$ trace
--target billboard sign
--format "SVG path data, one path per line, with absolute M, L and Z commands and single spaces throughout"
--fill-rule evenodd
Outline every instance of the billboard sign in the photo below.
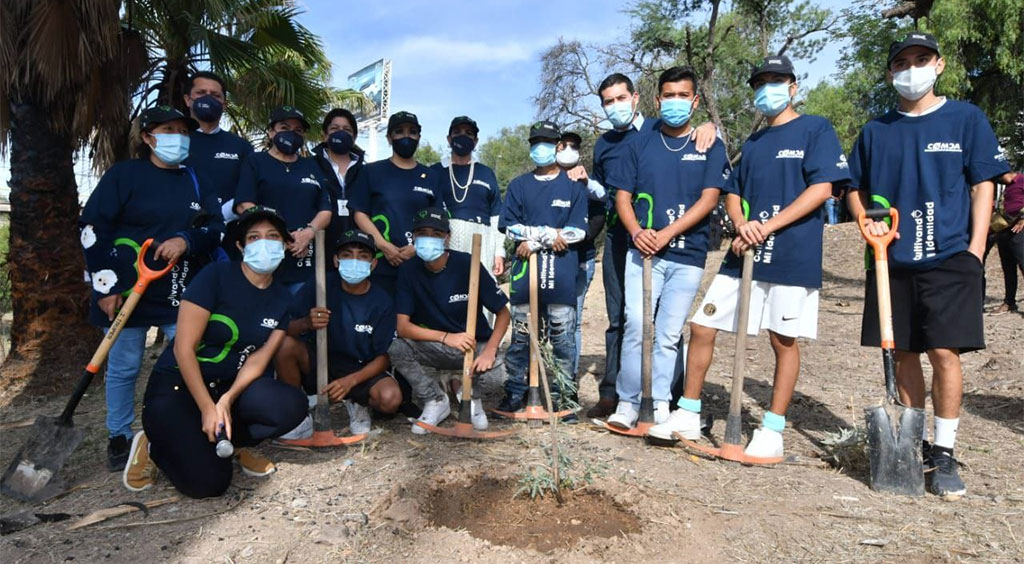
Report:
M 382 118 L 384 89 L 384 72 L 385 62 L 383 58 L 353 73 L 348 76 L 348 88 L 362 93 L 374 102 L 375 108 L 373 112 L 368 114 L 364 112 L 354 112 L 358 122 Z

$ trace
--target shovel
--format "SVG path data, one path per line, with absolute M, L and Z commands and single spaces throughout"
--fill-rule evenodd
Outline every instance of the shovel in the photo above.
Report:
M 883 405 L 865 408 L 865 415 L 870 465 L 870 483 L 873 490 L 912 496 L 924 495 L 924 481 L 921 446 L 921 439 L 925 421 L 924 409 L 906 407 L 899 402 L 895 382 L 894 340 L 887 257 L 887 248 L 895 236 L 899 222 L 899 214 L 895 208 L 866 210 L 858 218 L 858 225 L 867 243 L 872 247 L 874 256 L 881 343 L 886 391 L 886 399 Z M 867 228 L 871 221 L 891 217 L 892 222 L 889 232 L 878 238 L 868 233 Z M 898 415 L 898 429 L 893 426 L 893 415 Z
M 276 442 L 288 445 L 317 448 L 343 446 L 357 443 L 367 438 L 368 434 L 363 434 L 345 437 L 339 436 L 332 430 L 328 396 L 326 392 L 328 381 L 328 358 L 327 327 L 316 330 L 316 370 L 318 395 L 313 414 L 314 433 L 308 439 L 280 440 Z M 316 306 L 320 308 L 326 307 L 325 233 L 323 229 L 315 231 L 315 294 Z
M 642 281 L 642 297 L 643 301 L 642 312 L 643 318 L 642 339 L 641 374 L 641 399 L 637 424 L 632 428 L 621 428 L 606 422 L 605 427 L 610 431 L 627 436 L 644 437 L 654 424 L 654 415 L 652 385 L 653 324 L 652 289 L 652 260 L 651 256 L 645 256 L 643 260 Z
M 160 271 L 153 271 L 146 266 L 144 258 L 153 240 L 148 238 L 139 249 L 137 260 L 138 279 L 101 342 L 78 382 L 61 415 L 55 418 L 43 416 L 37 417 L 28 441 L 17 454 L 0 480 L 0 492 L 22 501 L 35 502 L 50 498 L 64 490 L 65 482 L 56 475 L 84 438 L 84 431 L 74 427 L 73 413 L 105 360 L 112 346 L 150 283 L 166 274 L 174 265 L 173 261 Z
M 434 433 L 461 438 L 488 439 L 503 437 L 512 434 L 512 431 L 492 432 L 475 430 L 471 423 L 472 382 L 475 351 L 471 350 L 465 353 L 461 382 L 462 386 L 459 415 L 458 419 L 453 428 L 444 428 L 425 423 L 417 419 L 416 424 Z M 481 244 L 482 238 L 481 234 L 472 234 L 472 255 L 469 284 L 466 329 L 466 334 L 475 335 L 478 312 L 478 303 Z

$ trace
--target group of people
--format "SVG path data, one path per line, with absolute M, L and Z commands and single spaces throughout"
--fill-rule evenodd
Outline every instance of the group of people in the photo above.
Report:
M 480 129 L 471 117 L 457 116 L 449 125 L 450 164 L 425 166 L 415 159 L 422 128 L 415 114 L 397 111 L 386 124 L 391 157 L 369 164 L 357 143 L 357 120 L 347 109 L 332 109 L 321 122 L 325 140 L 303 155 L 309 122 L 299 110 L 285 105 L 270 112 L 265 151 L 219 126 L 227 100 L 223 80 L 209 72 L 195 73 L 185 100 L 190 116 L 164 105 L 142 112 L 140 158 L 116 164 L 102 177 L 79 220 L 93 294 L 92 321 L 106 328 L 135 279 L 134 264 L 144 239 L 160 241 L 150 261 L 177 261 L 169 275 L 151 285 L 109 355 L 106 383 L 109 468 L 122 471 L 125 487 L 137 491 L 151 487 L 159 470 L 180 491 L 195 498 L 221 495 L 230 483 L 234 464 L 213 447 L 218 440 L 232 440 L 241 469 L 252 476 L 273 473 L 274 463 L 248 448 L 266 439 L 307 437 L 313 432 L 309 409 L 316 396 L 314 332 L 326 329 L 330 401 L 345 403 L 352 433 L 369 432 L 373 415 L 401 414 L 435 426 L 451 414 L 443 371 L 461 368 L 465 353 L 474 352 L 475 383 L 505 364 L 503 412 L 523 410 L 528 388 L 530 257 L 536 255 L 540 329 L 551 346 L 555 368 L 572 378 L 580 372 L 582 306 L 595 271 L 597 240 L 604 229 L 602 273 L 608 325 L 599 400 L 586 414 L 624 429 L 636 426 L 641 398 L 642 265 L 652 261 L 654 321 L 652 437 L 668 441 L 701 436 L 701 392 L 719 331 L 767 332 L 776 358 L 772 401 L 746 449 L 749 455 L 781 457 L 786 415 L 800 369 L 799 338 L 815 339 L 822 274 L 823 206 L 832 197 L 844 197 L 853 216 L 870 207 L 895 207 L 905 215 L 890 257 L 899 390 L 903 404 L 924 408 L 926 388 L 919 356 L 926 352 L 933 368 L 934 433 L 921 438 L 931 491 L 940 496 L 965 493 L 953 452 L 963 388 L 959 354 L 984 347 L 982 261 L 996 180 L 1010 172 L 986 117 L 975 106 L 936 95 L 933 84 L 946 65 L 933 36 L 916 32 L 891 45 L 886 72 L 899 97 L 899 107 L 865 125 L 848 158 L 827 119 L 795 112 L 796 71 L 786 56 L 768 57 L 749 77 L 752 101 L 768 125 L 748 138 L 734 167 L 714 125 L 692 123 L 701 102 L 699 78 L 691 68 L 673 67 L 660 74 L 655 95 L 659 116 L 646 118 L 638 111 L 639 94 L 628 76 L 612 73 L 598 89 L 611 128 L 596 140 L 591 169 L 579 165 L 582 138 L 545 119 L 532 125 L 527 140 L 535 169 L 514 179 L 503 193 L 493 171 L 472 157 Z M 708 258 L 712 213 L 723 196 L 737 236 L 692 318 L 688 317 Z M 158 326 L 171 339 L 152 370 L 143 400 L 142 431 L 133 434 L 134 392 L 149 327 Z M 741 257 L 750 248 L 755 253 L 749 325 L 736 327 Z M 313 278 L 315 233 L 327 232 L 326 307 L 317 307 Z M 866 278 L 862 346 L 880 346 L 873 275 Z M 471 268 L 480 270 L 476 332 L 466 332 Z M 487 416 L 475 390 L 470 410 L 473 428 L 487 429 Z M 467 252 L 476 233 L 484 240 L 479 264 Z M 569 400 L 575 389 L 551 382 L 553 396 Z M 879 220 L 866 228 L 883 235 L 890 226 Z M 502 356 L 499 348 L 511 326 L 510 344 Z M 497 281 L 508 274 L 508 296 Z

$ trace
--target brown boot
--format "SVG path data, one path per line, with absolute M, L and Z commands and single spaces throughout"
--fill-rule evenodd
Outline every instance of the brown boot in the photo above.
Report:
M 586 416 L 589 418 L 603 419 L 612 414 L 615 410 L 617 403 L 616 399 L 606 398 L 600 398 L 598 402 L 591 408 L 587 411 Z

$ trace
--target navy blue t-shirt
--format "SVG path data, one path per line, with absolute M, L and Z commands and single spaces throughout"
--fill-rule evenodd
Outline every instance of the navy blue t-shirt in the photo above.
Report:
M 169 169 L 158 168 L 147 158 L 116 163 L 103 175 L 82 211 L 79 223 L 89 278 L 92 284 L 90 323 L 106 328 L 110 322 L 97 305 L 97 299 L 120 293 L 127 294 L 137 279 L 136 265 L 138 252 L 147 238 L 154 238 L 146 263 L 153 269 L 164 266 L 153 261 L 153 254 L 161 242 L 176 237 L 183 237 L 189 246 L 186 253 L 167 274 L 151 283 L 127 323 L 126 327 L 144 327 L 176 323 L 179 301 L 186 287 L 202 266 L 209 262 L 210 254 L 220 243 L 224 225 L 216 194 L 207 178 L 184 167 Z
M 441 198 L 437 171 L 419 163 L 415 168 L 406 170 L 398 167 L 389 159 L 366 164 L 363 168 L 349 194 L 349 208 L 352 213 L 361 212 L 370 217 L 384 239 L 400 248 L 412 244 L 412 226 L 414 215 L 426 207 L 443 207 L 443 199 Z M 379 260 L 373 275 L 391 277 L 396 276 L 396 269 L 385 260 Z
M 899 237 L 890 246 L 890 264 L 896 267 L 921 269 L 933 267 L 949 257 L 967 249 L 970 238 L 970 187 L 1008 172 L 1009 167 L 987 118 L 980 109 L 970 103 L 948 100 L 937 111 L 921 116 L 905 116 L 895 111 L 866 123 L 850 155 L 851 187 L 869 192 L 872 201 L 883 207 L 894 207 L 900 212 Z
M 254 151 L 251 144 L 241 137 L 220 128 L 216 133 L 208 134 L 201 131 L 193 131 L 190 135 L 189 157 L 184 163 L 210 179 L 222 204 L 232 199 L 236 192 L 241 164 Z
M 357 371 L 380 355 L 386 354 L 395 337 L 396 327 L 396 316 L 392 298 L 385 291 L 374 285 L 364 294 L 356 295 L 345 291 L 338 271 L 332 270 L 326 274 L 326 306 L 331 313 L 327 329 L 328 340 L 329 362 L 347 374 Z M 291 318 L 298 319 L 308 316 L 310 309 L 316 306 L 315 284 L 306 284 L 292 301 Z M 310 332 L 308 336 L 313 337 L 316 332 Z
M 765 222 L 796 200 L 808 186 L 819 183 L 838 183 L 849 179 L 848 166 L 834 129 L 827 119 L 812 115 L 802 115 L 780 126 L 765 128 L 753 134 L 742 146 L 742 159 L 733 171 L 725 191 L 742 197 L 744 214 L 747 220 Z M 763 282 L 820 289 L 821 281 L 823 216 L 819 209 L 775 232 L 755 250 L 753 279 Z M 741 277 L 742 259 L 729 252 L 719 272 L 730 276 Z
M 327 181 L 314 158 L 299 158 L 296 162 L 286 163 L 278 160 L 266 152 L 253 153 L 244 161 L 241 170 L 235 200 L 236 205 L 247 202 L 274 208 L 284 219 L 290 232 L 302 228 L 311 222 L 318 212 L 333 210 L 326 186 Z M 297 258 L 286 250 L 285 256 L 275 273 L 275 279 L 285 284 L 303 282 L 311 279 L 314 265 L 314 246 L 311 239 L 306 257 Z
M 649 118 L 644 120 L 639 130 L 632 125 L 623 131 L 613 129 L 606 132 L 599 137 L 595 143 L 594 150 L 592 177 L 604 186 L 606 193 L 605 205 L 607 216 L 606 226 L 610 233 L 621 236 L 625 233 L 615 211 L 615 190 L 620 187 L 613 185 L 609 179 L 615 177 L 617 168 L 623 165 L 627 158 L 629 141 L 636 138 L 637 133 L 654 131 L 658 128 L 659 120 Z
M 473 179 L 468 188 L 464 189 L 452 185 L 449 168 L 437 163 L 431 167 L 436 171 L 439 183 L 439 189 L 451 218 L 489 225 L 491 217 L 501 216 L 501 192 L 496 176 L 492 169 L 481 163 L 474 163 Z M 465 186 L 468 180 L 470 165 L 449 165 L 453 168 L 456 182 L 461 186 Z
M 480 309 L 476 324 L 476 341 L 481 344 L 490 338 L 492 331 L 483 314 L 483 307 L 495 314 L 507 305 L 508 299 L 481 264 L 472 265 L 472 256 L 466 253 L 449 250 L 449 257 L 444 269 L 437 273 L 429 271 L 420 257 L 414 257 L 400 265 L 395 304 L 395 313 L 408 315 L 412 323 L 435 330 L 451 333 L 465 332 L 466 326 L 470 267 L 479 268 L 479 280 L 478 297 Z
M 698 152 L 694 143 L 688 137 L 684 140 L 664 136 L 660 130 L 639 134 L 629 145 L 629 156 L 610 179 L 611 183 L 632 194 L 633 210 L 642 228 L 661 230 L 675 221 L 697 202 L 707 188 L 723 189 L 730 174 L 730 167 L 724 144 L 717 139 L 706 153 Z M 656 255 L 674 262 L 704 268 L 709 244 L 710 226 L 708 214 L 690 229 L 673 240 Z M 682 149 L 674 153 L 666 148 L 666 144 L 673 149 Z
M 500 225 L 503 230 L 515 225 L 552 227 L 558 229 L 573 227 L 585 232 L 587 227 L 587 200 L 586 187 L 582 182 L 570 180 L 564 172 L 559 171 L 557 176 L 550 180 L 538 180 L 532 172 L 517 177 L 508 185 Z M 538 267 L 539 299 L 541 305 L 559 304 L 564 305 L 573 305 L 577 303 L 576 286 L 579 270 L 578 243 L 559 253 L 547 248 L 538 252 L 537 261 Z M 529 288 L 528 261 L 516 257 L 510 267 L 510 298 L 513 305 L 529 303 Z
M 218 262 L 210 265 L 202 271 L 188 288 L 183 299 L 201 307 L 211 313 L 196 353 L 201 372 L 205 381 L 232 381 L 250 355 L 264 345 L 274 330 L 285 330 L 290 321 L 289 306 L 291 296 L 287 288 L 275 279 L 266 289 L 257 288 L 244 275 L 241 264 L 237 262 Z M 181 378 L 172 341 L 165 349 L 155 364 L 153 378 Z M 271 374 L 274 364 L 268 363 L 264 376 Z

